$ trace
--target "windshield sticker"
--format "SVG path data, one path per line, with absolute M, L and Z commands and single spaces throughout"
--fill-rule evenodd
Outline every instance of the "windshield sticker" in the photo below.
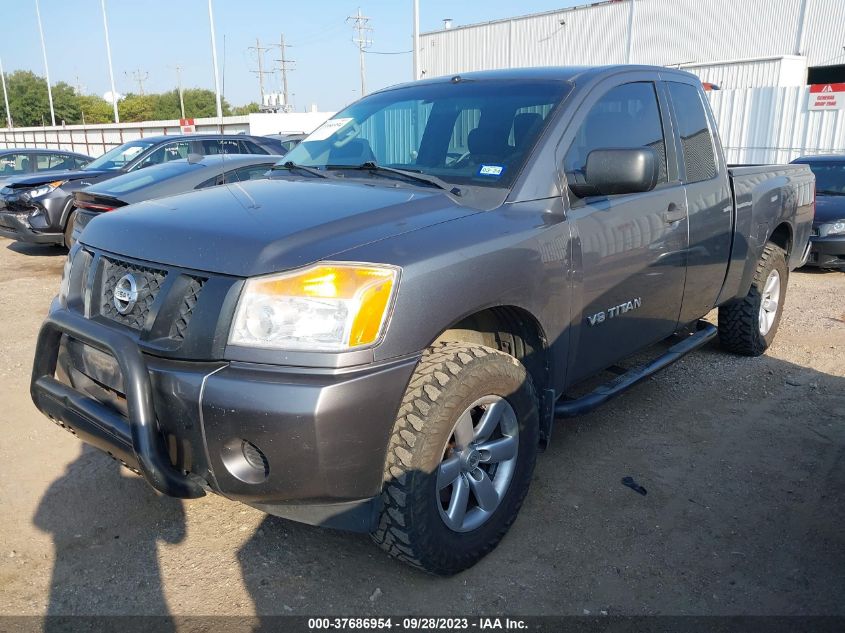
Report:
M 479 169 L 478 174 L 480 176 L 488 176 L 497 178 L 501 176 L 504 170 L 504 166 L 500 165 L 494 165 L 482 164 Z
M 325 140 L 347 125 L 349 122 L 353 121 L 353 118 L 345 118 L 331 119 L 327 121 L 308 136 L 305 140 L 306 142 Z

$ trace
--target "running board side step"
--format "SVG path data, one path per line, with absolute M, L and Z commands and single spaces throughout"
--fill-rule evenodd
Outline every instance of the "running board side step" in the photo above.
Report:
M 556 417 L 572 417 L 584 414 L 596 408 L 647 378 L 655 374 L 681 358 L 690 352 L 701 347 L 706 344 L 717 335 L 717 329 L 714 325 L 700 320 L 697 325 L 697 331 L 669 348 L 665 353 L 648 363 L 636 366 L 585 395 L 575 399 L 557 401 L 554 411 Z

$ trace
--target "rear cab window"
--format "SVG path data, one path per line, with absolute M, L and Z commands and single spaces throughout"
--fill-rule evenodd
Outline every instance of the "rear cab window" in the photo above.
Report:
M 679 130 L 685 175 L 684 182 L 692 183 L 713 179 L 717 174 L 717 168 L 713 137 L 709 126 L 700 91 L 693 85 L 676 82 L 666 82 L 672 103 Z

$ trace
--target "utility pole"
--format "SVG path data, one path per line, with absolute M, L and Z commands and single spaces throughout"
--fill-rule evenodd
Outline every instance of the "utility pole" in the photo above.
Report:
M 79 74 L 75 75 L 75 84 L 74 88 L 78 96 L 79 95 L 83 95 L 84 93 L 85 88 L 81 83 L 79 75 L 77 75 Z
M 263 63 L 264 59 L 264 53 L 271 48 L 269 47 L 262 47 L 259 38 L 256 38 L 256 46 L 248 48 L 251 51 L 256 51 L 258 63 L 258 71 L 250 71 L 258 76 L 260 96 L 259 105 L 264 106 L 264 98 L 265 92 L 264 85 L 264 74 L 271 74 L 270 70 L 265 72 Z
M 127 77 L 131 77 L 133 81 L 137 82 L 139 87 L 139 92 L 140 96 L 144 96 L 144 82 L 149 78 L 149 73 L 138 68 L 130 73 L 124 73 Z
M 370 18 L 363 16 L 360 8 L 355 16 L 348 16 L 347 21 L 352 23 L 355 34 L 352 41 L 357 44 L 359 51 L 361 94 L 362 98 L 366 93 L 365 66 L 364 54 L 365 49 L 371 47 L 373 42 L 368 36 L 372 33 L 373 29 L 368 24 Z
M 285 40 L 284 33 L 281 33 L 279 48 L 280 50 L 280 59 L 276 60 L 279 65 L 279 70 L 281 75 L 284 100 L 284 109 L 287 111 L 290 107 L 287 72 L 295 70 L 295 68 L 289 66 L 289 64 L 295 64 L 295 60 L 290 60 L 286 58 L 286 49 L 292 46 L 285 44 Z
M 4 98 L 5 107 L 7 116 L 7 121 L 8 129 L 13 129 L 13 124 L 10 111 L 8 97 L 4 70 L 3 72 L 2 60 L 0 60 L 0 81 L 2 81 L 2 86 Z
M 419 50 L 420 46 L 419 37 L 419 0 L 413 0 L 413 73 L 413 81 L 420 79 L 420 55 Z
M 208 0 L 208 10 L 210 26 L 212 54 L 216 97 L 216 107 L 217 117 L 222 132 L 222 102 L 220 86 L 220 77 L 217 58 L 216 38 L 213 13 L 212 0 Z
M 177 77 L 177 83 L 180 105 L 181 118 L 184 119 L 186 118 L 183 94 L 183 90 L 181 76 L 181 72 L 184 68 L 180 65 L 175 65 L 175 69 Z
M 39 30 L 42 52 L 44 62 L 47 87 L 52 126 L 55 127 L 56 123 L 54 107 L 47 58 L 46 49 L 40 11 L 39 0 L 35 0 L 37 21 Z
M 101 0 L 101 4 L 103 19 L 107 54 L 109 73 L 111 88 L 111 93 L 114 117 L 114 122 L 119 124 L 119 119 L 117 93 L 116 93 L 112 60 L 107 18 L 106 11 L 105 0 Z

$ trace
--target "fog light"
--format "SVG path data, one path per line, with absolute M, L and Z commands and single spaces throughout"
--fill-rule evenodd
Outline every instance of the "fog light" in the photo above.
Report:
M 269 474 L 269 462 L 263 452 L 254 444 L 244 439 L 234 438 L 226 443 L 221 451 L 221 458 L 227 470 L 236 478 L 246 483 L 257 484 L 266 480 Z

